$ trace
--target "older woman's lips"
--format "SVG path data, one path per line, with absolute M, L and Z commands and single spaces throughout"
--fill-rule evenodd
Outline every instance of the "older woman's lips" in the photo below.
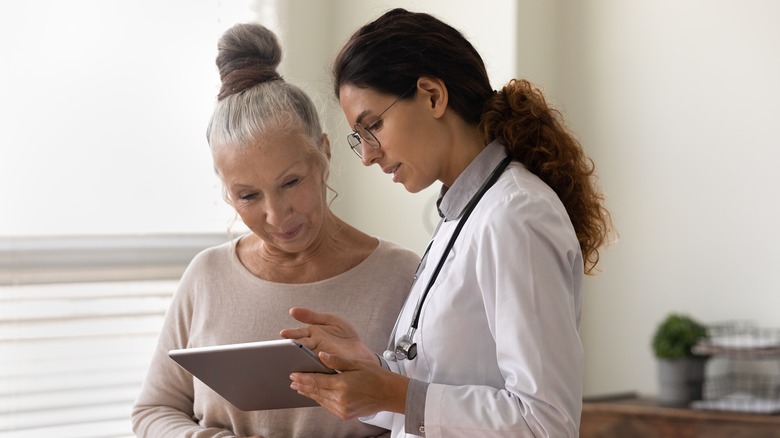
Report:
M 287 240 L 295 237 L 299 232 L 302 228 L 302 224 L 284 232 L 282 232 L 276 233 L 276 235 L 283 239 Z

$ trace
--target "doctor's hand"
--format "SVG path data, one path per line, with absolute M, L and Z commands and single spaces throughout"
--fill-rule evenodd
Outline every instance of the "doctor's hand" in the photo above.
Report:
M 392 372 L 379 366 L 376 360 L 353 360 L 322 352 L 318 356 L 327 366 L 342 371 L 338 374 L 302 373 L 291 373 L 291 388 L 300 394 L 310 398 L 338 417 L 345 420 L 371 415 L 381 411 L 404 413 L 409 378 Z
M 333 314 L 316 312 L 305 308 L 292 308 L 289 315 L 308 326 L 292 329 L 285 329 L 280 332 L 281 338 L 293 339 L 297 340 L 316 353 L 325 352 L 343 357 L 352 359 L 372 361 L 376 364 L 380 363 L 376 355 L 363 344 L 353 326 L 347 321 Z

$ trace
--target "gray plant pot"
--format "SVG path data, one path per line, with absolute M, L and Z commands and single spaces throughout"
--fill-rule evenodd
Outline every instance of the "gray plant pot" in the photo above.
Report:
M 678 407 L 687 406 L 691 401 L 702 399 L 705 366 L 706 360 L 702 358 L 659 359 L 657 361 L 658 383 L 658 401 L 660 405 Z

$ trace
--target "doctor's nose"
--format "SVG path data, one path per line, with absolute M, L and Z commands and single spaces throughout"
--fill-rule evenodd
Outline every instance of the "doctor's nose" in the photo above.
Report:
M 361 160 L 364 166 L 370 166 L 373 164 L 377 163 L 378 159 L 382 156 L 381 148 L 377 148 L 369 146 L 361 145 L 362 149 Z

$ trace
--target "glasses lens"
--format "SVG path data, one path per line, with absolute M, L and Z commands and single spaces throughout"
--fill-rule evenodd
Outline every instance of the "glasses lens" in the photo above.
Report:
M 347 136 L 348 143 L 351 149 L 362 159 L 362 148 L 361 141 L 360 137 L 357 132 L 353 132 Z
M 360 136 L 361 140 L 365 142 L 365 144 L 371 147 L 376 149 L 380 148 L 380 144 L 378 140 L 370 130 L 366 129 L 363 125 L 357 124 L 355 128 L 356 133 Z
M 354 125 L 355 131 L 348 135 L 347 137 L 350 147 L 361 159 L 363 158 L 362 149 L 364 144 L 376 149 L 380 148 L 380 144 L 377 138 L 373 134 L 373 133 L 360 124 Z

